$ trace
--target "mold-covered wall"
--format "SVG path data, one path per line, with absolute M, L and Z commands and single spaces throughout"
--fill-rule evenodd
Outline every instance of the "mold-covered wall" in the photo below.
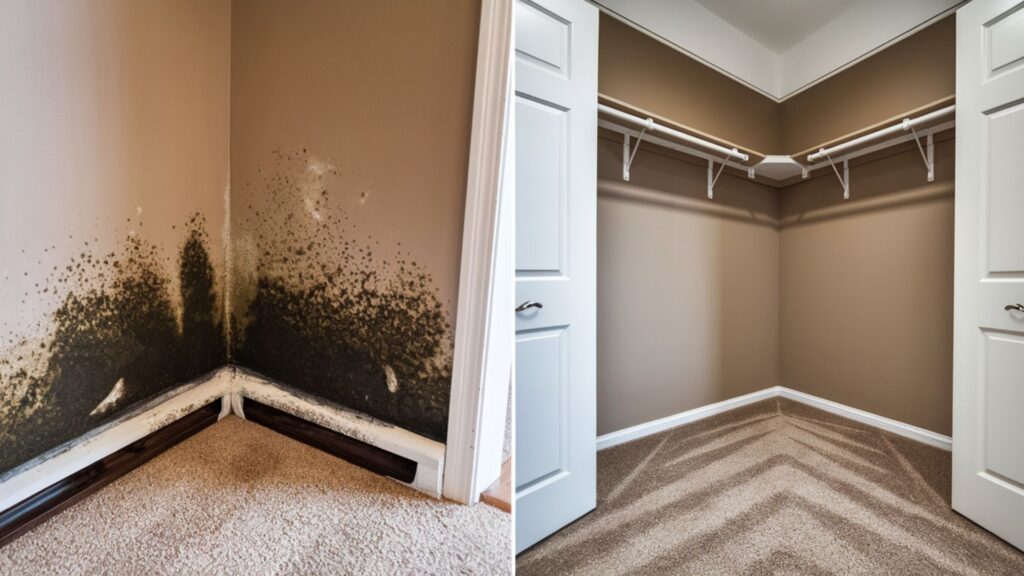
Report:
M 223 325 L 222 231 L 229 162 L 230 1 L 226 0 L 79 0 L 72 2 L 0 1 L 0 285 L 0 475 L 129 411 L 131 407 L 216 368 L 226 360 Z
M 254 0 L 235 4 L 232 12 L 231 233 L 232 361 L 263 375 L 438 440 L 446 437 L 454 321 L 471 120 L 479 10 L 478 2 L 377 2 L 304 0 L 289 2 Z

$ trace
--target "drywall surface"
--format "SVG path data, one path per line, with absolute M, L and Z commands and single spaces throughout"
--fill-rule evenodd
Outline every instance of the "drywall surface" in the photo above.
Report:
M 228 177 L 230 4 L 227 0 L 85 0 L 73 2 L 1 1 L 0 10 L 0 190 L 0 475 L 125 413 L 131 407 L 211 371 L 224 362 L 221 228 Z
M 693 129 L 764 154 L 774 154 L 781 148 L 779 107 L 776 102 L 699 62 L 602 13 L 600 21 L 599 60 L 599 92 L 640 108 L 660 115 Z
M 936 180 L 928 184 L 921 156 L 911 143 L 899 153 L 850 167 L 851 200 L 845 202 L 834 175 L 826 174 L 780 190 L 781 232 L 781 315 L 782 385 L 947 435 L 951 433 L 953 290 L 953 140 L 936 143 Z
M 955 95 L 955 18 L 951 15 L 912 35 L 804 92 L 781 102 L 781 147 L 776 153 L 795 154 L 895 117 L 931 103 Z
M 257 0 L 234 4 L 232 16 L 231 228 L 232 360 L 265 376 L 438 440 L 446 436 L 453 340 L 480 6 L 472 2 L 397 3 L 316 1 L 280 2 Z
M 706 167 L 646 146 L 636 155 L 629 184 L 621 181 L 621 139 L 605 134 L 598 142 L 598 354 L 598 435 L 603 434 L 779 384 L 779 235 L 772 223 L 777 215 L 776 190 L 725 173 L 717 183 L 714 203 L 706 201 Z

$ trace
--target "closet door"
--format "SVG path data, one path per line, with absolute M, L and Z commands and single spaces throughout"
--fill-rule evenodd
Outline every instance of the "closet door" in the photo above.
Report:
M 595 507 L 596 499 L 596 207 L 597 55 L 598 10 L 584 0 L 518 0 L 515 5 L 516 27 L 515 109 L 516 121 L 516 293 L 516 445 L 515 478 L 516 552 L 527 548 Z
M 1020 0 L 973 0 L 957 13 L 957 72 L 955 264 L 953 508 L 1020 549 L 1024 549 L 1024 183 L 1021 173 L 1024 150 L 1024 3 Z

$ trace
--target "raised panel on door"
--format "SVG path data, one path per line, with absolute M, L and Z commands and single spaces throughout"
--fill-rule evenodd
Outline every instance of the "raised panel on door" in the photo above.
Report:
M 982 422 L 984 427 L 983 444 L 984 461 L 981 467 L 984 472 L 993 475 L 1024 493 L 1024 459 L 1020 455 L 1024 447 L 1021 442 L 1024 437 L 1024 367 L 1024 336 L 1018 334 L 983 332 L 985 371 L 982 384 L 983 410 Z
M 520 1 L 516 7 L 516 55 L 523 57 L 532 63 L 560 76 L 567 77 L 569 62 L 569 44 L 570 24 L 557 15 L 532 2 Z
M 519 461 L 516 473 L 516 489 L 521 491 L 564 471 L 565 465 L 564 451 L 566 438 L 564 411 L 567 394 L 567 358 L 567 332 L 560 328 L 520 334 L 517 339 L 516 368 L 518 386 L 516 398 L 518 410 L 530 415 L 529 424 L 516 428 L 516 447 L 531 456 Z
M 988 183 L 986 194 L 989 221 L 987 226 L 989 261 L 989 272 L 1005 273 L 1010 272 L 1024 272 L 1024 228 L 1021 217 L 1024 212 L 1024 190 L 1022 186 L 1021 161 L 1024 150 L 1024 103 L 1018 102 L 986 115 L 984 129 L 987 135 L 986 140 L 989 172 L 987 176 Z
M 568 112 L 549 103 L 540 102 L 518 95 L 516 101 L 517 158 L 530 159 L 525 162 L 517 162 L 517 214 L 516 269 L 522 273 L 556 273 L 561 269 L 565 255 L 566 161 Z

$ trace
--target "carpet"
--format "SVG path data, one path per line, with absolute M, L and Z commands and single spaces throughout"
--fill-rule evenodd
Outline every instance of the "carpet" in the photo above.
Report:
M 951 510 L 949 505 L 951 460 L 949 453 L 784 399 L 772 399 L 602 451 L 598 455 L 598 504 L 596 510 L 518 556 L 517 575 L 626 574 L 870 574 L 1024 574 L 1024 555 Z
M 0 549 L 0 575 L 157 574 L 511 574 L 511 516 L 486 505 L 466 506 L 427 497 L 404 486 L 250 422 L 229 416 Z

